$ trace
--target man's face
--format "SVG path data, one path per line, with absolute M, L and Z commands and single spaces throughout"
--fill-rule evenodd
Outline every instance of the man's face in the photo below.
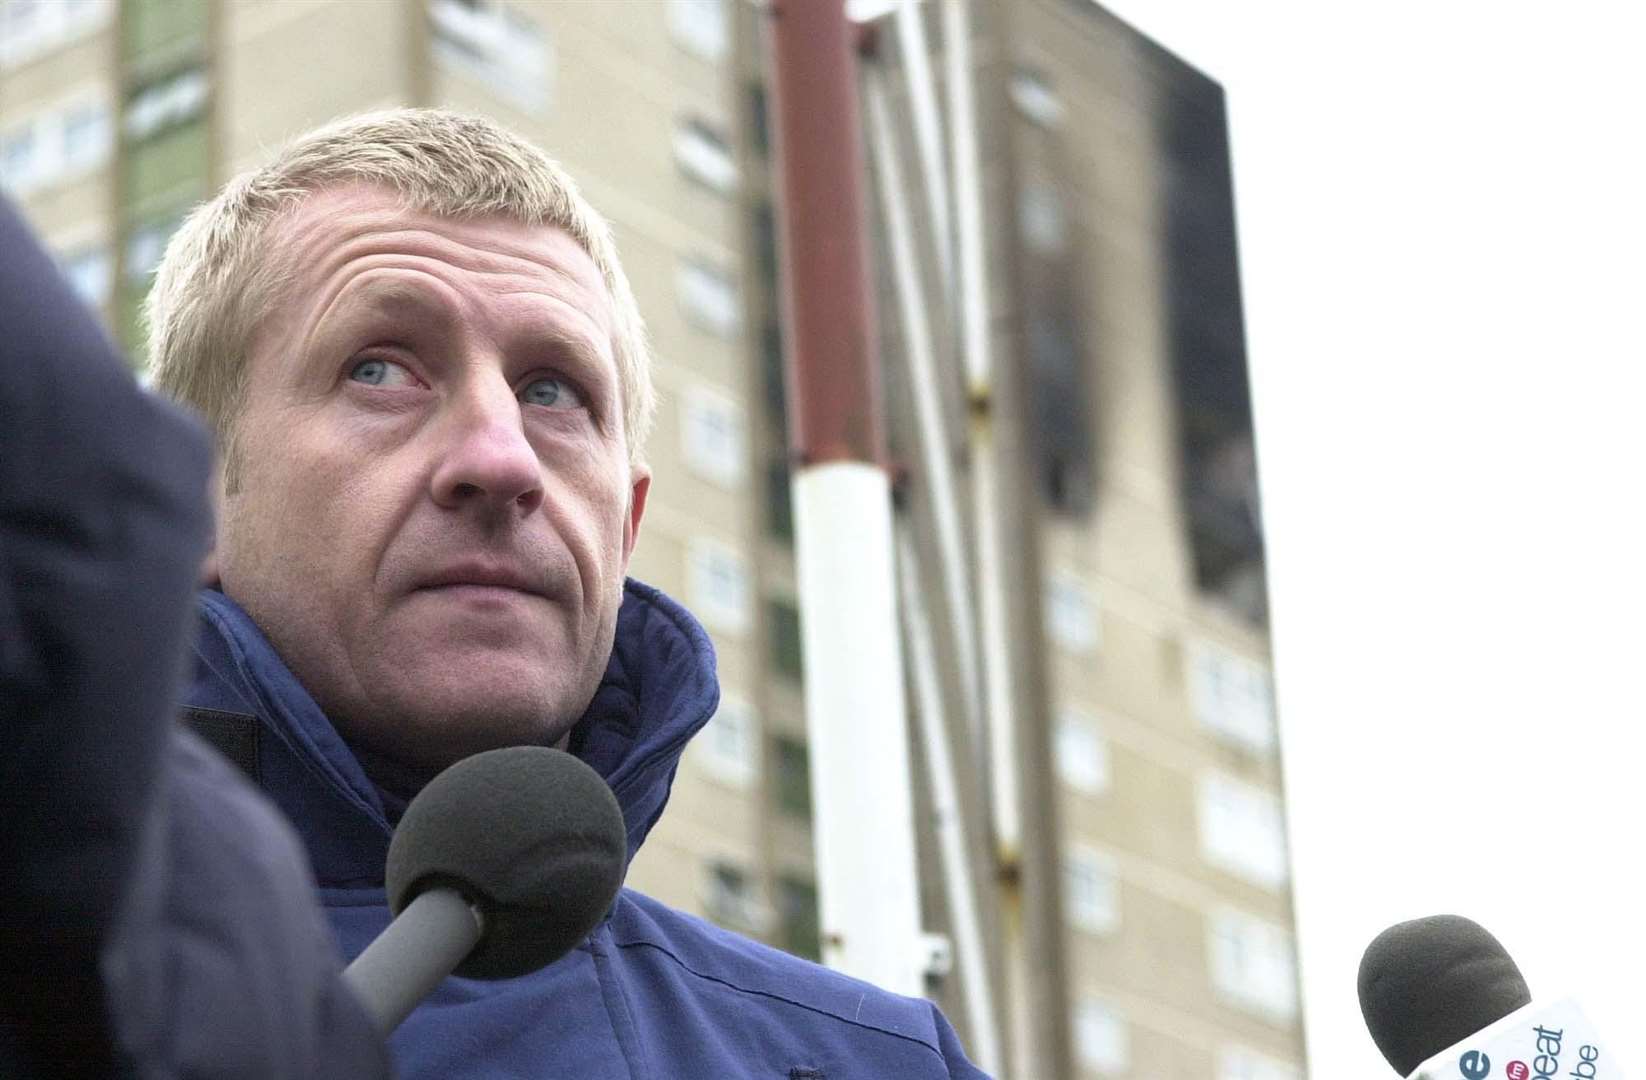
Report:
M 296 272 L 249 347 L 245 405 L 238 422 L 238 485 L 225 495 L 216 564 L 223 589 L 249 612 L 305 687 L 348 739 L 405 764 L 439 765 L 493 746 L 558 741 L 587 707 L 608 662 L 626 569 L 644 507 L 650 477 L 628 465 L 609 293 L 591 259 L 563 230 L 499 220 L 455 221 L 404 210 L 391 193 L 365 186 L 319 192 L 271 232 L 271 252 L 287 255 Z

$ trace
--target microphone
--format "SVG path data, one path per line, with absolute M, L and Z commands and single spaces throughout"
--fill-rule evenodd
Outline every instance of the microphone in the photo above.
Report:
M 395 920 L 342 974 L 387 1036 L 447 974 L 484 979 L 506 979 L 529 973 L 557 960 L 586 937 L 609 910 L 625 874 L 627 843 L 621 810 L 605 781 L 587 765 L 563 751 L 540 747 L 513 747 L 481 753 L 457 762 L 436 776 L 409 804 L 390 843 L 386 866 L 387 896 Z
M 1401 923 L 1381 933 L 1366 949 L 1359 968 L 1357 986 L 1362 1013 L 1374 1042 L 1394 1069 L 1411 1080 L 1568 1080 L 1620 1080 L 1624 1076 L 1575 1002 L 1569 1000 L 1536 1008 L 1520 971 L 1498 941 L 1478 924 L 1456 915 L 1440 915 Z

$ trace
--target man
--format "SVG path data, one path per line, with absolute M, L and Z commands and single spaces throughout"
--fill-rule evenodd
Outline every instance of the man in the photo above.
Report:
M 209 442 L 197 423 L 143 391 L 12 208 L 0 199 L 0 635 L 0 822 L 0 1077 L 215 1077 L 361 1080 L 388 1075 L 387 1053 L 368 1016 L 340 980 L 341 962 L 314 900 L 303 851 L 287 824 L 227 764 L 173 722 L 194 591 L 209 532 Z
M 651 483 L 642 453 L 653 401 L 644 327 L 606 227 L 559 168 L 535 148 L 483 119 L 406 109 L 342 121 L 303 137 L 190 216 L 168 249 L 148 305 L 157 385 L 206 414 L 223 450 L 219 531 L 186 713 L 221 732 L 305 839 L 342 950 L 354 956 L 388 923 L 381 882 L 388 837 L 407 801 L 432 774 L 465 754 L 528 742 L 566 747 L 606 777 L 625 813 L 631 858 L 662 811 L 681 751 L 718 703 L 712 649 L 701 627 L 672 600 L 625 577 Z M 568 956 L 533 976 L 491 984 L 451 978 L 393 1034 L 390 1047 L 403 1076 L 684 1077 L 975 1077 L 946 1021 L 929 1002 L 900 998 L 740 938 L 625 889 L 597 931 Z

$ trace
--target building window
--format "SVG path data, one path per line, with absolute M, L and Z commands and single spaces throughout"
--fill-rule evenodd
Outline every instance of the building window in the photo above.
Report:
M 1278 1022 L 1286 1023 L 1294 1019 L 1297 1011 L 1297 994 L 1295 964 L 1290 934 L 1284 928 L 1231 909 L 1224 909 L 1208 916 L 1208 945 L 1210 973 L 1214 987 L 1230 1003 Z
M 763 83 L 757 81 L 749 84 L 747 90 L 747 105 L 749 112 L 749 123 L 748 132 L 752 148 L 762 157 L 768 156 L 770 149 L 770 131 L 766 90 Z
M 747 437 L 743 408 L 731 399 L 700 385 L 689 386 L 681 398 L 681 425 L 682 453 L 688 468 L 698 475 L 728 489 L 740 489 L 745 479 L 747 463 Z
M 687 117 L 676 122 L 673 143 L 675 163 L 685 175 L 696 182 L 722 195 L 733 195 L 739 187 L 739 172 L 732 148 L 721 130 L 707 121 L 697 117 Z
M 107 301 L 111 292 L 113 271 L 111 254 L 107 247 L 99 246 L 68 254 L 61 261 L 63 273 L 80 299 L 91 307 L 102 307 Z
M 786 458 L 780 457 L 768 463 L 767 474 L 767 496 L 766 501 L 768 531 L 773 537 L 792 544 L 794 537 L 791 476 Z
M 770 637 L 771 660 L 773 668 L 779 673 L 797 681 L 803 678 L 802 642 L 800 616 L 798 609 L 794 603 L 784 600 L 770 600 L 767 607 L 767 619 Z
M 33 188 L 44 171 L 42 165 L 41 142 L 33 122 L 26 122 L 0 135 L 0 181 L 10 191 L 21 194 Z
M 1296 1066 L 1275 1060 L 1242 1047 L 1227 1047 L 1220 1053 L 1217 1080 L 1303 1080 L 1303 1071 Z
M 71 179 L 102 166 L 108 158 L 111 146 L 108 104 L 100 100 L 82 101 L 56 106 L 41 111 L 19 125 L 0 135 L 0 184 L 20 195 L 47 185 Z
M 495 0 L 431 0 L 429 11 L 434 57 L 440 65 L 482 83 L 501 98 L 530 113 L 540 113 L 549 103 L 553 56 L 542 27 L 526 14 Z
M 1264 753 L 1274 748 L 1275 734 L 1271 680 L 1268 672 L 1262 665 L 1207 642 L 1194 642 L 1189 651 L 1189 687 L 1192 707 L 1199 722 L 1219 735 L 1253 752 Z
M 125 247 L 124 277 L 134 284 L 145 284 L 159 264 L 171 236 L 181 223 L 176 217 L 140 225 L 128 236 Z
M 209 52 L 208 33 L 212 0 L 122 0 L 120 25 L 120 50 L 122 60 L 142 66 L 158 57 L 163 64 L 166 58 Z
M 779 442 L 787 445 L 787 395 L 785 354 L 783 332 L 776 320 L 766 322 L 760 339 L 762 378 L 767 414 L 775 433 L 780 434 Z
M 704 908 L 709 917 L 721 925 L 744 931 L 759 931 L 764 921 L 754 886 L 743 868 L 728 861 L 713 861 L 707 865 L 703 898 Z
M 1112 859 L 1094 850 L 1076 845 L 1070 848 L 1065 857 L 1063 865 L 1064 895 L 1067 919 L 1077 928 L 1095 934 L 1111 934 L 1120 924 L 1120 901 L 1117 869 Z
M 774 209 L 770 202 L 762 202 L 753 210 L 753 223 L 756 264 L 761 279 L 775 289 L 778 281 L 779 271 L 777 240 L 777 226 Z
M 1073 1021 L 1075 1049 L 1079 1060 L 1085 1068 L 1107 1076 L 1125 1073 L 1130 1066 L 1129 1037 L 1124 1017 L 1117 1009 L 1098 999 L 1086 997 L 1078 1001 L 1075 1007 Z
M 129 203 L 151 205 L 159 200 L 179 204 L 194 203 L 205 191 L 210 158 L 209 129 L 205 105 L 208 92 L 204 73 L 198 70 L 185 72 L 138 92 L 129 102 L 123 124 L 129 147 L 122 176 L 123 198 Z
M 737 788 L 749 787 L 758 773 L 760 744 L 758 720 L 752 704 L 730 696 L 722 698 L 714 716 L 690 745 L 706 772 L 721 782 Z
M 728 15 L 724 0 L 669 0 L 667 19 L 670 35 L 683 47 L 704 60 L 719 61 L 726 55 L 729 45 Z
M 76 106 L 66 113 L 63 126 L 63 160 L 66 169 L 71 172 L 89 171 L 101 166 L 108 157 L 112 141 L 109 107 L 105 102 L 97 101 Z
M 1266 888 L 1279 889 L 1288 877 L 1286 844 L 1280 800 L 1268 792 L 1221 774 L 1207 774 L 1200 779 L 1198 787 L 1198 820 L 1202 854 L 1213 865 Z
M 208 83 L 205 71 L 200 68 L 192 68 L 169 75 L 138 90 L 127 100 L 123 124 L 126 136 L 134 142 L 141 142 L 185 123 L 202 113 L 208 96 Z
M 693 325 L 716 335 L 729 338 L 737 336 L 741 322 L 741 307 L 736 284 L 730 275 L 695 260 L 681 262 L 677 272 L 677 291 L 682 310 Z
M 95 30 L 106 22 L 114 9 L 114 0 L 0 0 L 0 67 L 11 67 L 46 51 L 60 47 Z
M 1036 296 L 1026 315 L 1026 345 L 1032 376 L 1033 439 L 1039 484 L 1046 500 L 1053 509 L 1076 518 L 1090 514 L 1095 496 L 1091 442 L 1092 413 L 1086 384 L 1082 326 L 1079 313 L 1067 304 L 1067 289 Z M 1073 272 L 1066 266 L 1057 271 L 1065 275 Z
M 1100 635 L 1096 600 L 1092 592 L 1085 584 L 1069 575 L 1057 575 L 1046 582 L 1044 594 L 1045 615 L 1047 630 L 1053 642 L 1066 651 L 1083 655 L 1095 652 L 1100 643 Z
M 728 545 L 706 537 L 692 538 L 687 547 L 687 590 L 692 609 L 707 626 L 733 634 L 743 634 L 748 631 L 750 620 L 750 584 L 746 560 L 737 550 Z
M 1019 230 L 1026 246 L 1035 254 L 1049 257 L 1062 255 L 1068 248 L 1069 225 L 1062 198 L 1056 190 L 1044 183 L 1027 183 L 1019 196 Z
M 1110 782 L 1110 767 L 1108 745 L 1101 735 L 1095 719 L 1077 710 L 1067 709 L 1060 713 L 1055 735 L 1055 760 L 1059 777 L 1068 787 L 1085 794 L 1098 794 L 1108 789 Z
M 809 753 L 805 743 L 791 737 L 781 736 L 774 740 L 775 768 L 775 793 L 779 808 L 792 815 L 809 818 L 812 812 L 809 767 Z
M 1029 69 L 1019 69 L 1013 74 L 1009 87 L 1010 100 L 1020 115 L 1041 128 L 1055 128 L 1061 125 L 1064 113 L 1062 100 L 1044 73 Z
M 797 877 L 783 876 L 777 880 L 777 900 L 779 924 L 779 947 L 792 954 L 816 961 L 821 960 L 821 939 L 817 889 L 815 883 Z

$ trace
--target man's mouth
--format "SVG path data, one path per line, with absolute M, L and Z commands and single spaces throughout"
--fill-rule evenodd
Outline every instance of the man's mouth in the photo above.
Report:
M 472 592 L 478 595 L 511 591 L 540 597 L 547 595 L 542 579 L 505 564 L 470 561 L 445 567 L 423 578 L 417 587 L 418 591 L 433 590 L 446 590 Z

